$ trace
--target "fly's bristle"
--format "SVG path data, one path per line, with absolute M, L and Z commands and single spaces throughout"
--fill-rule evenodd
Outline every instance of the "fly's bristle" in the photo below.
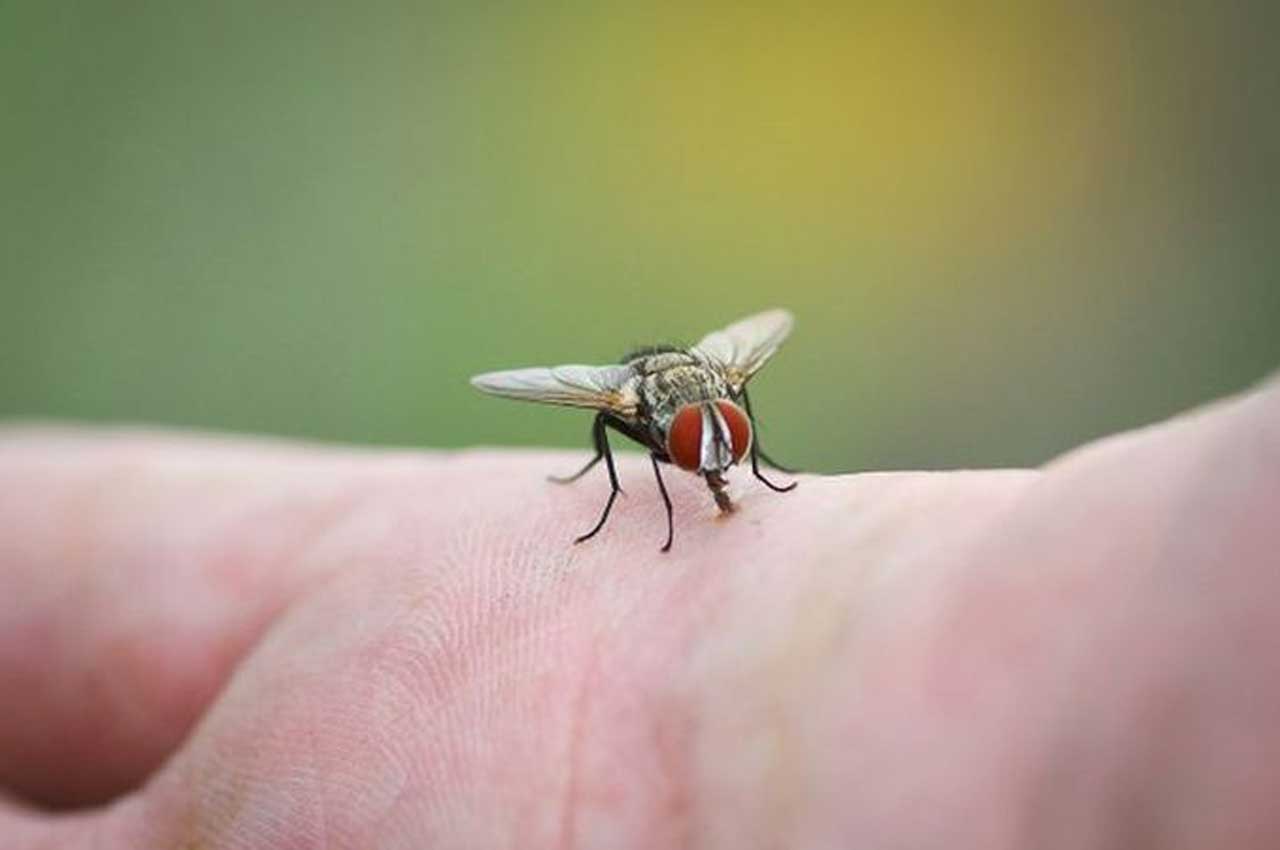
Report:
M 632 347 L 618 362 L 625 364 L 632 360 L 642 357 L 665 353 L 675 353 L 682 352 L 684 348 L 671 344 L 653 344 Z

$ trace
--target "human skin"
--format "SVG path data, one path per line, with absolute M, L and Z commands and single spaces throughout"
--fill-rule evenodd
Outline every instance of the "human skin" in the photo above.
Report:
M 567 488 L 545 482 L 545 473 L 572 471 L 581 454 L 475 451 L 458 453 L 380 452 L 148 432 L 12 427 L 0 432 L 0 784 L 15 800 L 0 806 L 0 848 L 38 848 L 735 848 L 1275 848 L 1280 843 L 1280 389 L 1275 384 L 1166 423 L 1091 444 L 1037 470 L 802 476 L 797 491 L 777 495 L 735 471 L 736 512 L 720 518 L 704 487 L 690 475 L 667 476 L 677 518 L 673 551 L 660 554 L 666 521 L 644 457 L 620 458 L 623 497 L 602 534 L 578 547 L 569 542 L 594 522 L 608 488 L 603 470 Z

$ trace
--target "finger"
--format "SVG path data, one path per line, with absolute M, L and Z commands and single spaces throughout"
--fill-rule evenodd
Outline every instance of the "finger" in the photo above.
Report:
M 450 489 L 451 500 L 427 509 L 407 491 L 381 504 L 382 520 L 368 518 L 309 557 L 359 564 L 289 611 L 245 664 L 198 731 L 149 789 L 177 815 L 169 841 L 248 848 L 269 845 L 287 823 L 311 845 L 372 846 L 433 840 L 445 846 L 555 846 L 664 847 L 697 834 L 707 846 L 759 846 L 763 819 L 776 819 L 763 834 L 781 839 L 788 827 L 768 801 L 784 783 L 796 822 L 805 819 L 814 779 L 836 749 L 806 736 L 813 719 L 833 707 L 826 689 L 851 681 L 840 657 L 861 628 L 879 629 L 923 603 L 905 581 L 929 550 L 959 548 L 1003 510 L 1026 473 L 979 473 L 806 478 L 792 494 L 775 494 L 747 479 L 736 482 L 738 510 L 722 519 L 704 485 L 690 477 L 671 478 L 678 537 L 670 554 L 659 553 L 666 519 L 654 484 L 637 486 L 599 537 L 578 547 L 568 544 L 581 522 L 591 522 L 609 488 L 603 477 L 571 491 L 542 482 L 537 458 L 474 452 L 445 467 L 432 484 Z M 621 465 L 621 476 L 644 482 L 652 473 L 633 457 Z
M 144 433 L 90 434 L 9 429 L 0 436 L 0 694 L 0 786 L 47 805 L 69 805 L 104 800 L 139 782 L 176 745 L 274 614 L 315 578 L 298 555 L 322 536 L 334 516 L 346 512 L 383 468 L 354 453 L 228 440 L 195 439 Z M 405 461 L 409 470 L 431 465 L 429 460 Z
M 140 798 L 130 798 L 105 808 L 82 812 L 53 815 L 34 809 L 0 795 L 0 845 L 7 850 L 134 850 L 138 848 L 162 846 L 159 842 L 163 840 L 163 818 L 153 819 Z
M 957 808 L 992 813 L 1023 807 L 1016 821 L 1021 845 L 1042 846 L 1067 833 L 1093 846 L 1272 847 L 1280 844 L 1280 822 L 1273 802 L 1280 790 L 1280 624 L 1275 615 L 1280 582 L 1280 385 L 1273 383 L 1260 391 L 1085 447 L 1049 465 L 988 542 L 946 581 L 932 656 L 924 675 L 940 697 L 906 718 L 914 750 L 900 737 L 885 736 L 861 756 L 882 772 L 909 753 L 928 753 L 939 769 L 932 794 L 950 786 L 976 792 L 953 798 Z M 889 797 L 904 790 L 887 782 L 881 786 Z

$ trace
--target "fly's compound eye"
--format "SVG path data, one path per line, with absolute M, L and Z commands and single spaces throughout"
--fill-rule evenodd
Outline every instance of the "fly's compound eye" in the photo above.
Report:
M 728 427 L 731 437 L 731 444 L 735 462 L 741 462 L 750 449 L 753 436 L 751 422 L 744 410 L 732 402 L 721 400 L 716 403 L 719 411 Z
M 719 417 L 711 417 L 709 408 L 705 412 L 702 405 L 690 404 L 683 406 L 673 418 L 667 437 L 667 454 L 679 468 L 697 472 L 702 467 L 704 426 L 728 431 L 722 434 L 732 452 L 734 462 L 739 462 L 748 454 L 752 439 L 752 430 L 749 418 L 743 410 L 732 402 L 721 400 L 715 403 Z
M 700 405 L 689 404 L 680 408 L 673 419 L 667 437 L 667 452 L 672 461 L 680 468 L 690 471 L 697 471 L 701 464 L 701 452 L 703 415 Z

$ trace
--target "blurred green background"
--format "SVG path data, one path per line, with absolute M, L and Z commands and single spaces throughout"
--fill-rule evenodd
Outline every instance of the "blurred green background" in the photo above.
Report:
M 0 4 L 0 416 L 167 423 L 372 443 L 452 447 L 479 444 L 586 446 L 587 415 L 480 397 L 465 382 L 476 371 L 536 364 L 609 361 L 638 342 L 685 341 L 762 307 L 789 306 L 799 317 L 795 336 L 753 386 L 765 444 L 781 459 L 815 470 L 1037 463 L 1072 445 L 1250 385 L 1280 363 L 1280 63 L 1272 4 L 1202 4 L 1200 11 L 1028 3 L 1009 9 L 952 4 L 727 5 L 551 4 L 29 2 Z

